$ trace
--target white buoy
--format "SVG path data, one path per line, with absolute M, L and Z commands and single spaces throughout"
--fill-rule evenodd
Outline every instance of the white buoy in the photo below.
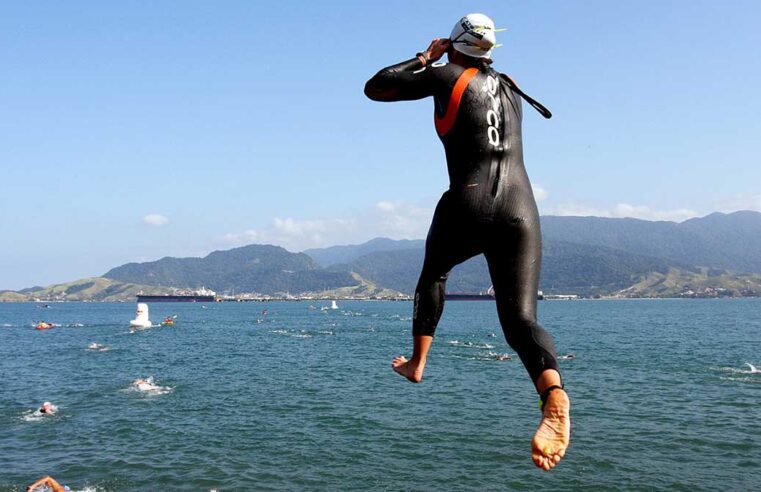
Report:
M 130 326 L 133 327 L 144 328 L 148 328 L 152 326 L 151 322 L 149 319 L 149 311 L 147 303 L 137 303 L 136 318 L 130 321 Z
M 339 308 L 336 301 L 334 299 L 331 304 L 330 309 L 334 310 L 339 309 Z

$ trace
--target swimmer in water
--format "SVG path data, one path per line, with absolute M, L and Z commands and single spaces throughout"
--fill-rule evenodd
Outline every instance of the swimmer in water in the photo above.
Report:
M 424 265 L 415 292 L 413 314 L 413 351 L 411 359 L 399 355 L 392 363 L 393 370 L 414 383 L 421 381 L 435 330 L 443 311 L 445 286 L 449 271 L 455 266 L 478 254 L 485 254 L 493 284 L 499 318 L 508 343 L 520 357 L 542 401 L 542 418 L 532 441 L 532 459 L 539 468 L 550 470 L 563 459 L 570 440 L 570 400 L 564 390 L 552 337 L 537 323 L 536 308 L 541 256 L 541 232 L 537 207 L 523 161 L 521 127 L 523 98 L 546 118 L 552 116 L 549 111 L 527 95 L 509 77 L 492 69 L 491 52 L 496 43 L 494 22 L 483 14 L 469 14 L 455 24 L 449 39 L 434 39 L 426 50 L 405 61 L 382 69 L 365 84 L 365 93 L 371 100 L 387 102 L 417 100 L 433 96 L 435 127 L 445 149 L 450 185 L 437 205 L 426 242 Z M 437 62 L 446 52 L 450 63 Z
M 26 492 L 34 492 L 38 490 L 45 490 L 41 487 L 46 487 L 55 492 L 69 492 L 72 490 L 67 486 L 63 486 L 53 478 L 50 476 L 45 476 L 26 487 Z
M 56 413 L 58 409 L 58 407 L 54 405 L 53 405 L 49 402 L 44 402 L 40 408 L 39 407 L 38 412 L 41 414 L 52 415 Z
M 145 379 L 139 378 L 132 382 L 132 386 L 139 391 L 155 391 L 161 388 L 158 385 L 154 384 L 154 380 L 152 376 Z

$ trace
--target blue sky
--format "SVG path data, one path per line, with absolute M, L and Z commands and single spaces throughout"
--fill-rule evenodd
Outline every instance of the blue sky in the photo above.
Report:
M 373 103 L 362 96 L 363 83 L 381 67 L 412 57 L 434 37 L 446 37 L 455 21 L 467 12 L 484 12 L 508 30 L 498 38 L 505 45 L 494 52 L 495 68 L 512 75 L 525 90 L 550 108 L 555 116 L 548 122 L 527 108 L 524 121 L 525 160 L 543 214 L 630 216 L 653 220 L 682 220 L 716 211 L 761 210 L 759 150 L 761 66 L 759 60 L 761 4 L 751 1 L 716 2 L 502 1 L 477 2 L 338 1 L 328 2 L 179 1 L 149 2 L 3 2 L 0 15 L 0 288 L 16 289 L 98 275 L 119 264 L 171 256 L 195 256 L 248 243 L 273 243 L 297 251 L 311 247 L 361 242 L 377 236 L 424 238 L 437 197 L 447 188 L 444 153 L 433 129 L 431 100 L 391 104 Z

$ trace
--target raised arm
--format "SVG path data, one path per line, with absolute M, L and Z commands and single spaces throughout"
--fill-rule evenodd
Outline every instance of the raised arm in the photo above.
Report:
M 32 484 L 27 487 L 27 492 L 32 492 L 36 491 L 39 487 L 45 486 L 49 487 L 53 492 L 65 492 L 65 488 L 61 485 L 54 479 L 50 476 L 46 476 L 41 478 Z
M 435 87 L 435 82 L 430 71 L 424 69 L 427 65 L 436 61 L 446 52 L 450 44 L 449 39 L 438 39 L 433 40 L 426 51 L 419 54 L 414 58 L 382 69 L 366 83 L 364 92 L 367 97 L 375 101 L 385 101 L 385 102 L 420 99 L 433 95 Z

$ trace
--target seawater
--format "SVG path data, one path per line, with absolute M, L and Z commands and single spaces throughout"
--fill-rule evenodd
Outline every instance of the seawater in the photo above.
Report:
M 735 300 L 548 301 L 540 303 L 540 321 L 555 337 L 559 353 L 576 355 L 560 362 L 572 403 L 572 443 L 564 461 L 549 474 L 536 469 L 530 459 L 530 440 L 539 419 L 536 396 L 519 359 L 498 361 L 499 354 L 512 354 L 501 333 L 493 302 L 448 302 L 422 384 L 414 385 L 391 372 L 390 359 L 397 354 L 410 354 L 410 302 L 340 302 L 337 310 L 326 309 L 328 302 L 151 304 L 153 322 L 177 314 L 176 325 L 130 332 L 134 303 L 56 303 L 44 310 L 31 303 L 0 305 L 0 490 L 20 491 L 38 477 L 49 473 L 75 490 L 107 491 L 146 490 L 760 490 L 761 486 L 761 375 L 746 364 L 761 368 L 761 299 Z M 153 394 L 130 390 L 130 381 L 151 376 L 167 390 Z M 59 406 L 58 415 L 39 419 L 30 415 L 45 400 Z M 40 319 L 62 325 L 48 331 L 35 331 L 33 325 Z M 107 352 L 86 349 L 92 341 L 111 347 Z

